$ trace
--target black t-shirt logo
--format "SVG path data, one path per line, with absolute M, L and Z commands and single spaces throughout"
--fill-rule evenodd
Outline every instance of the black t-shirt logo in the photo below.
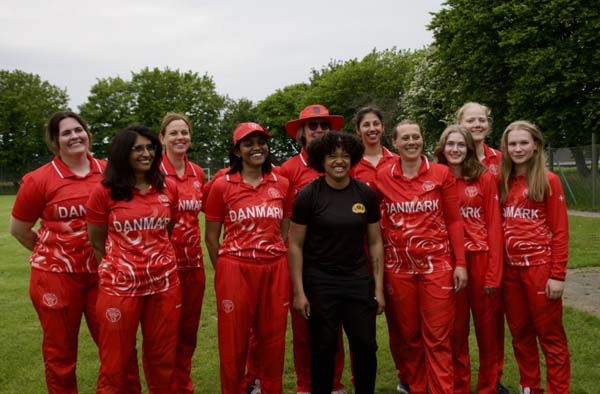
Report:
M 363 214 L 367 211 L 366 210 L 365 206 L 361 203 L 355 203 L 352 207 L 352 212 L 356 214 Z

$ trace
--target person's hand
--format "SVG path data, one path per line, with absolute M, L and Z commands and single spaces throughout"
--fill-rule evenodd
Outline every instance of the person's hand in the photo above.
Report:
M 564 281 L 557 280 L 549 278 L 546 284 L 545 292 L 548 299 L 552 300 L 559 299 L 563 294 L 565 283 Z
M 304 294 L 303 294 L 296 296 L 297 295 L 294 296 L 293 305 L 294 310 L 306 319 L 309 319 L 310 315 L 310 304 L 307 298 Z
M 490 295 L 496 292 L 497 290 L 497 288 L 496 287 L 484 286 L 484 294 L 486 295 Z
M 377 313 L 378 315 L 382 313 L 383 313 L 385 306 L 385 298 L 383 292 L 383 290 L 376 290 L 375 293 L 375 301 L 376 299 L 378 305 L 377 308 Z
M 460 291 L 466 287 L 467 285 L 467 272 L 465 267 L 456 267 L 454 271 L 453 277 L 454 279 L 454 288 L 456 292 Z

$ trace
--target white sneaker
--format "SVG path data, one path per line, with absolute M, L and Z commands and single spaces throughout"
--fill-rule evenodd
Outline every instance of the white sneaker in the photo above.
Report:
M 247 393 L 248 394 L 261 394 L 260 381 L 259 379 L 255 379 L 255 380 L 254 384 L 248 387 L 246 391 Z
M 410 394 L 410 392 L 408 384 L 401 382 L 399 382 L 396 388 L 397 393 L 400 394 Z
M 346 390 L 342 389 L 338 390 L 336 390 L 332 391 L 332 394 L 347 394 Z
M 523 394 L 531 394 L 531 388 L 529 387 L 524 387 L 520 386 L 520 393 Z

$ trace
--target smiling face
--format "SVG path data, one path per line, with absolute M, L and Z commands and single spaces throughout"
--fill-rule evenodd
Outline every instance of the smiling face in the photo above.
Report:
M 327 178 L 334 183 L 340 183 L 349 178 L 349 172 L 351 168 L 351 155 L 345 151 L 341 147 L 337 147 L 333 153 L 325 155 L 323 163 L 326 178 Z
M 235 151 L 236 156 L 241 157 L 243 167 L 249 166 L 250 167 L 261 167 L 265 161 L 269 153 L 269 149 L 266 136 L 257 132 L 254 132 L 245 137 L 239 142 L 239 146 Z
M 514 129 L 507 134 L 507 151 L 515 167 L 516 174 L 522 174 L 526 172 L 529 162 L 533 157 L 537 151 L 537 144 L 529 131 L 521 129 Z
M 380 118 L 373 112 L 368 112 L 370 113 L 365 114 L 361 120 L 358 128 L 357 133 L 359 137 L 365 146 L 371 146 L 380 144 L 382 133 L 383 135 L 384 129 L 383 124 Z
M 449 165 L 459 165 L 463 163 L 467 155 L 467 144 L 465 140 L 464 136 L 457 132 L 453 132 L 449 134 L 445 144 L 443 153 Z
M 476 144 L 483 143 L 489 132 L 489 121 L 486 108 L 478 104 L 471 104 L 465 108 L 459 121 L 460 125 L 466 128 L 471 134 Z
M 419 126 L 415 124 L 402 124 L 396 127 L 393 144 L 400 156 L 402 160 L 409 161 L 418 160 L 421 156 L 423 145 L 423 141 L 421 131 Z
M 136 175 L 145 175 L 150 169 L 155 157 L 155 150 L 156 148 L 149 139 L 141 135 L 137 135 L 134 145 L 129 155 L 129 163 Z
M 57 140 L 58 148 L 58 152 L 61 157 L 67 156 L 78 155 L 85 153 L 89 150 L 89 145 L 90 141 L 88 133 L 76 119 L 68 117 L 63 119 L 59 122 Z
M 164 133 L 160 135 L 160 139 L 161 143 L 165 148 L 167 155 L 182 155 L 186 153 L 191 144 L 191 133 L 186 121 L 179 119 L 177 119 L 170 122 L 166 127 Z

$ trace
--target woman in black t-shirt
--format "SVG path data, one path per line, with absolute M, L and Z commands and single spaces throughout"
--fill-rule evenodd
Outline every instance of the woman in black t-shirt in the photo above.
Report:
M 361 159 L 364 148 L 358 139 L 352 135 L 328 133 L 314 140 L 308 148 L 308 165 L 324 175 L 318 178 L 301 190 L 294 201 L 290 231 L 289 256 L 290 273 L 294 294 L 294 309 L 309 321 L 311 341 L 311 368 L 312 394 L 329 394 L 332 390 L 335 352 L 337 347 L 340 322 L 346 332 L 354 359 L 355 393 L 361 394 L 374 392 L 376 367 L 376 342 L 375 315 L 382 313 L 384 307 L 383 286 L 383 249 L 379 224 L 380 216 L 379 208 L 375 193 L 365 184 L 350 177 L 349 170 Z M 368 271 L 363 243 L 365 236 L 368 240 L 369 254 L 372 265 L 372 275 Z

